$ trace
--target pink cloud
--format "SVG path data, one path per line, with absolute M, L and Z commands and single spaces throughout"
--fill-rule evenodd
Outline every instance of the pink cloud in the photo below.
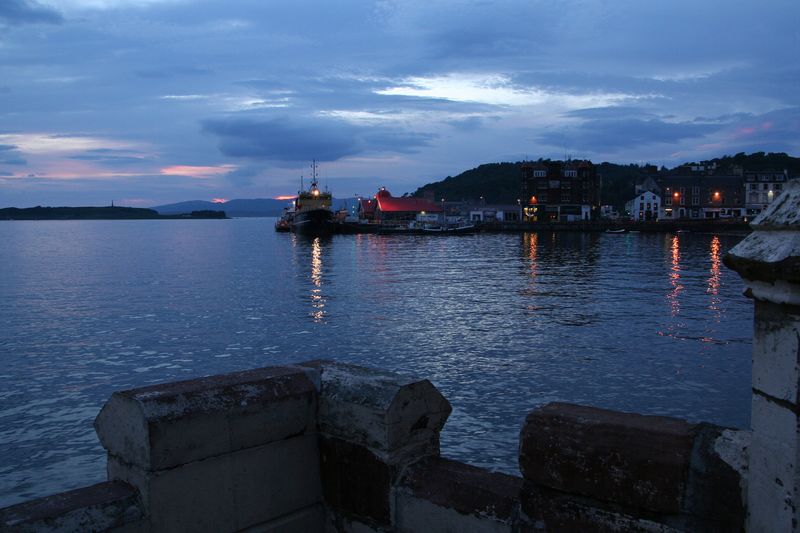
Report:
M 183 176 L 203 179 L 215 176 L 226 174 L 237 168 L 235 165 L 203 166 L 181 165 L 172 165 L 160 169 L 161 175 Z

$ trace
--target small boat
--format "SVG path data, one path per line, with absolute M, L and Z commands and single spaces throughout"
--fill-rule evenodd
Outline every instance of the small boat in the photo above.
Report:
M 312 181 L 308 190 L 303 190 L 302 185 L 295 202 L 295 209 L 289 224 L 290 229 L 295 233 L 310 236 L 320 236 L 329 235 L 334 232 L 335 225 L 334 214 L 331 209 L 332 201 L 332 194 L 327 191 L 322 191 L 318 188 L 316 162 L 312 163 Z
M 440 234 L 463 234 L 470 233 L 476 230 L 476 226 L 473 224 L 462 223 L 457 225 L 444 225 L 446 226 L 436 225 L 432 226 L 428 225 L 422 228 L 423 233 Z
M 630 233 L 628 229 L 623 228 L 621 229 L 609 229 L 605 230 L 605 233 L 610 234 L 625 234 Z
M 291 222 L 295 212 L 289 210 L 288 208 L 284 208 L 283 214 L 281 216 L 275 223 L 275 231 L 280 232 L 287 232 L 291 231 Z

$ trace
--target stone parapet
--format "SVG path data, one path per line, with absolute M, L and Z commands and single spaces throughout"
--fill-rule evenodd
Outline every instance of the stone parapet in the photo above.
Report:
M 78 489 L 0 509 L 0 531 L 13 531 L 23 533 L 36 533 L 44 531 L 103 531 L 117 533 L 133 533 L 146 531 L 145 513 L 137 492 L 132 486 L 121 482 L 106 482 Z
M 308 370 L 296 367 L 269 367 L 250 371 L 153 386 L 115 393 L 102 409 L 95 422 L 99 438 L 108 451 L 108 479 L 125 481 L 138 489 L 146 511 L 149 529 L 156 531 L 234 531 L 253 527 L 320 504 L 322 500 L 319 472 L 318 436 L 316 431 L 318 394 Z
M 352 530 L 357 524 L 368 530 L 387 530 L 392 528 L 395 507 L 392 490 L 403 467 L 425 457 L 439 455 L 439 434 L 452 409 L 449 403 L 428 380 L 331 361 L 311 361 L 300 365 L 318 372 L 319 402 L 318 424 L 321 437 L 321 474 L 323 494 L 329 509 L 329 524 L 338 531 Z
M 551 403 L 530 413 L 521 433 L 520 448 L 520 468 L 526 482 L 522 501 L 525 514 L 548 529 L 559 530 L 596 521 L 609 524 L 645 521 L 640 526 L 647 531 L 663 527 L 694 531 L 735 530 L 743 528 L 745 513 L 744 467 L 750 434 L 706 424 L 691 424 L 680 419 L 625 413 L 562 403 Z
M 797 460 L 800 455 L 800 339 L 800 180 L 791 180 L 784 191 L 752 224 L 754 231 L 724 257 L 724 264 L 740 274 L 747 288 L 745 294 L 754 299 L 754 318 L 751 421 L 753 440 L 750 452 L 750 468 L 748 529 L 752 531 L 796 531 L 800 522 L 800 465 Z

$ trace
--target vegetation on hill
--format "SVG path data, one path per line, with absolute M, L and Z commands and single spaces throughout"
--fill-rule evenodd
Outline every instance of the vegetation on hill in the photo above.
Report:
M 415 191 L 412 195 L 418 197 L 431 196 L 436 200 L 480 202 L 481 196 L 487 204 L 516 204 L 521 188 L 521 162 L 513 162 L 484 164 L 455 176 L 449 176 L 441 181 L 427 184 Z M 636 183 L 641 181 L 647 173 L 652 173 L 654 166 L 632 164 L 624 165 L 608 162 L 597 163 L 597 170 L 602 178 L 601 198 L 603 204 L 613 205 L 620 210 L 633 195 Z M 783 153 L 770 153 L 758 152 L 751 154 L 738 153 L 732 156 L 725 156 L 701 163 L 706 165 L 717 164 L 717 174 L 733 173 L 735 166 L 748 170 L 787 170 L 790 176 L 800 176 L 800 159 Z M 699 164 L 688 162 L 670 169 L 661 167 L 660 172 L 678 172 L 681 166 Z
M 189 218 L 226 218 L 225 211 L 194 211 L 190 214 L 172 215 L 161 215 L 153 209 L 122 207 L 46 207 L 39 206 L 31 208 L 6 208 L 0 209 L 0 220 L 105 220 L 160 219 Z

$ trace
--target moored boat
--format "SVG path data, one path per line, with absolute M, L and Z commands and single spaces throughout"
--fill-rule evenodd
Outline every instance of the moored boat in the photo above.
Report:
M 312 168 L 312 181 L 308 190 L 302 190 L 302 185 L 295 202 L 295 209 L 289 224 L 290 229 L 296 233 L 311 236 L 331 235 L 335 227 L 334 214 L 331 209 L 332 201 L 332 194 L 327 191 L 321 191 L 318 186 L 317 177 L 316 162 L 314 161 Z

